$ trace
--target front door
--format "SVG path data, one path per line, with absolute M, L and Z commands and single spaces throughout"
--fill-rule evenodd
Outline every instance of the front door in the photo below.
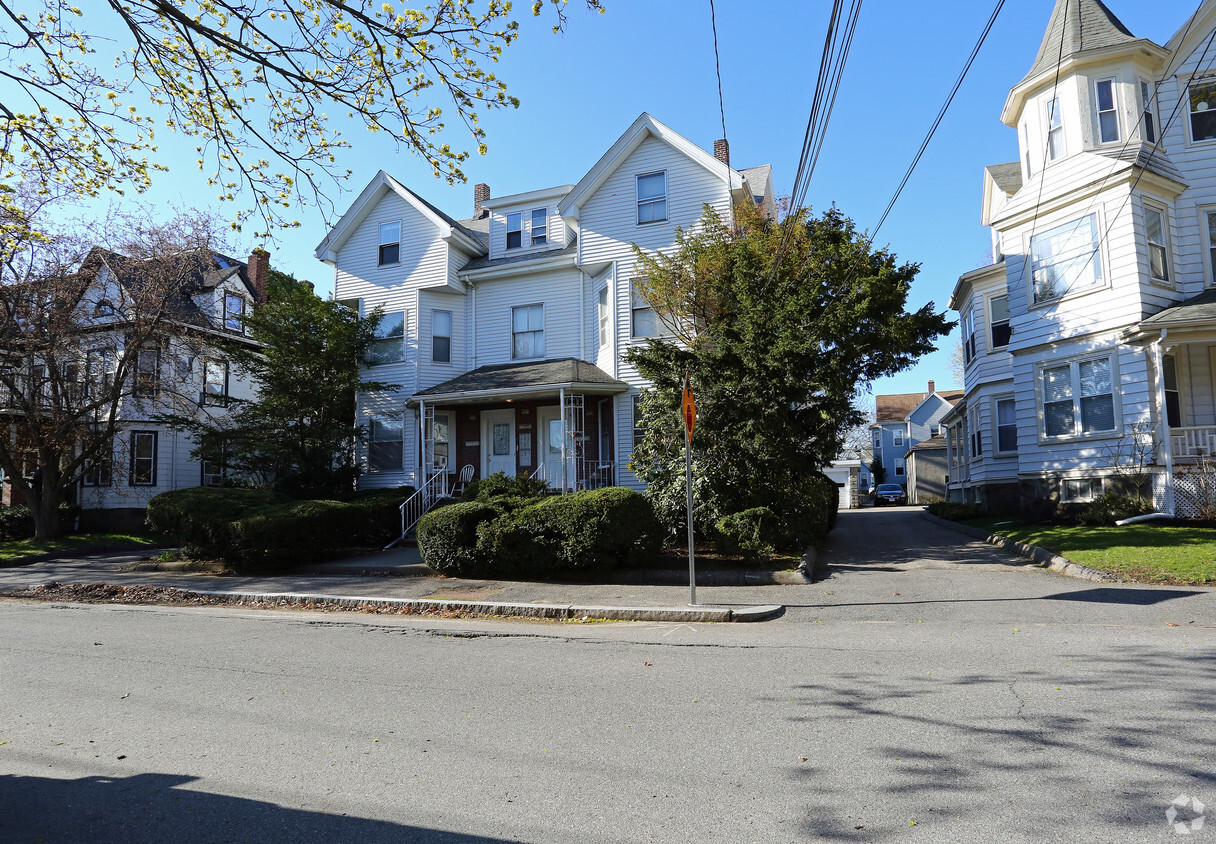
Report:
M 482 431 L 483 477 L 502 471 L 509 477 L 514 477 L 516 473 L 515 440 L 515 409 L 483 411 L 481 417 Z
M 544 477 L 554 489 L 575 486 L 575 479 L 572 448 L 570 443 L 566 443 L 566 474 L 563 478 L 562 461 L 562 442 L 564 431 L 560 407 L 542 407 L 538 411 L 539 442 L 540 458 L 544 464 Z

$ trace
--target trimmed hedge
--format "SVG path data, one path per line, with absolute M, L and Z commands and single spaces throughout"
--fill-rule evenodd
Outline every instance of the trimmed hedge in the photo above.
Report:
M 183 544 L 183 553 L 188 557 L 208 559 L 222 559 L 236 563 L 231 525 L 237 519 L 292 500 L 283 494 L 263 489 L 197 487 L 161 493 L 151 498 L 146 507 L 146 523 L 154 531 L 174 537 Z
M 514 511 L 494 505 L 502 497 L 492 496 L 492 502 L 464 502 L 426 515 L 418 526 L 419 548 L 427 565 L 445 574 L 489 576 L 559 576 L 565 573 L 648 565 L 660 550 L 663 532 L 647 499 L 639 493 L 618 486 L 566 495 L 547 497 Z
M 757 507 L 726 516 L 718 520 L 715 526 L 717 534 L 715 544 L 719 551 L 726 554 L 738 554 L 753 561 L 770 557 L 777 548 L 788 546 L 789 540 L 780 518 L 767 507 Z
M 928 504 L 926 508 L 929 513 L 947 520 L 958 521 L 985 517 L 989 514 L 984 507 L 978 504 L 966 502 L 958 502 L 938 501 Z
M 480 573 L 487 568 L 487 562 L 477 549 L 477 526 L 499 516 L 502 511 L 491 505 L 474 501 L 467 501 L 448 505 L 425 514 L 418 523 L 416 531 L 419 550 L 425 563 L 436 572 L 452 576 L 466 576 Z
M 789 491 L 788 495 L 776 506 L 780 508 L 777 513 L 784 525 L 784 537 L 779 532 L 772 535 L 783 540 L 785 544 L 781 550 L 800 552 L 822 541 L 837 522 L 839 503 L 839 492 L 834 482 L 823 473 L 817 473 L 805 479 L 800 485 Z

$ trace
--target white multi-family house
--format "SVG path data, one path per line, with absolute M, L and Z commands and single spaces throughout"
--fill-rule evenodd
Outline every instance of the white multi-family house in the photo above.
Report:
M 159 421 L 163 414 L 216 416 L 226 414 L 230 397 L 250 398 L 253 386 L 225 361 L 225 350 L 233 344 L 252 345 L 241 319 L 264 294 L 270 255 L 257 249 L 247 263 L 210 251 L 179 253 L 167 259 L 140 261 L 94 247 L 77 275 L 81 282 L 73 332 L 61 335 L 68 348 L 59 349 L 51 367 L 46 359 L 7 353 L 0 377 L 5 415 L 54 414 L 80 419 L 95 414 L 94 430 L 105 430 L 112 407 L 117 421 L 104 453 L 88 465 L 78 483 L 75 496 L 84 529 L 142 526 L 146 502 L 159 492 L 222 483 L 225 473 L 220 465 L 192 459 L 193 439 Z M 25 504 L 13 484 L 3 484 L 3 504 Z M 28 480 L 39 475 L 36 454 L 30 452 L 23 473 Z
M 908 485 L 907 454 L 913 447 L 931 438 L 938 430 L 940 422 L 962 396 L 961 390 L 937 391 L 935 381 L 929 380 L 926 392 L 916 393 L 875 395 L 875 422 L 869 426 L 872 451 L 871 466 L 880 458 L 885 476 L 882 483 Z
M 950 497 L 1047 514 L 1110 489 L 1125 491 L 1129 477 L 1148 472 L 1158 509 L 1185 514 L 1192 505 L 1193 464 L 1216 448 L 1216 104 L 1216 0 L 1205 1 L 1164 46 L 1135 36 L 1099 0 L 1057 0 L 1031 70 L 1008 93 L 1001 118 L 1017 134 L 1018 161 L 985 168 L 981 220 L 991 228 L 995 264 L 961 275 L 949 305 L 959 312 L 965 360 L 965 397 L 947 419 Z
M 724 140 L 709 152 L 643 113 L 577 182 L 492 198 L 487 184 L 475 185 L 472 217 L 456 221 L 383 171 L 377 174 L 316 249 L 317 257 L 333 266 L 335 297 L 366 314 L 379 307 L 385 314 L 369 361 L 371 378 L 400 385 L 400 392 L 359 396 L 357 412 L 369 432 L 360 487 L 423 486 L 472 466 L 476 479 L 496 472 L 540 477 L 565 490 L 611 484 L 639 486 L 628 466 L 635 436 L 635 409 L 643 379 L 621 357 L 626 350 L 661 332 L 655 315 L 637 294 L 634 245 L 651 252 L 673 248 L 677 229 L 695 228 L 707 204 L 725 218 L 742 202 L 775 207 L 769 166 L 734 170 Z

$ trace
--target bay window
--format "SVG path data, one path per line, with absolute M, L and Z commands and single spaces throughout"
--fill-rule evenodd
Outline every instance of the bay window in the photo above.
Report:
M 1048 158 L 1053 161 L 1064 155 L 1064 137 L 1061 112 L 1058 98 L 1053 98 L 1046 103 L 1047 142 Z
M 1143 140 L 1149 144 L 1156 143 L 1156 120 L 1152 88 L 1149 82 L 1143 80 L 1139 81 L 1141 101 L 1143 128 Z
M 1017 452 L 1017 428 L 1015 399 L 1011 398 L 999 398 L 994 401 L 994 414 L 996 421 L 996 442 L 995 451 L 999 454 L 1009 454 Z
M 1150 273 L 1152 279 L 1169 283 L 1168 250 L 1166 215 L 1163 209 L 1145 203 L 1143 206 Z
M 1106 79 L 1095 82 L 1096 105 L 1100 143 L 1112 143 L 1120 140 L 1118 117 L 1116 105 L 1116 88 L 1114 79 Z
M 990 351 L 1007 346 L 1010 340 L 1011 334 L 1008 299 L 1008 295 L 992 296 L 988 301 L 989 307 L 990 339 Z

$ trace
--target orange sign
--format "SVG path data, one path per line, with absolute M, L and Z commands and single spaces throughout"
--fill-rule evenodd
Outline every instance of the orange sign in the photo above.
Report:
M 683 395 L 682 406 L 687 438 L 691 442 L 696 416 L 696 407 L 691 387 L 690 377 L 686 373 Z

